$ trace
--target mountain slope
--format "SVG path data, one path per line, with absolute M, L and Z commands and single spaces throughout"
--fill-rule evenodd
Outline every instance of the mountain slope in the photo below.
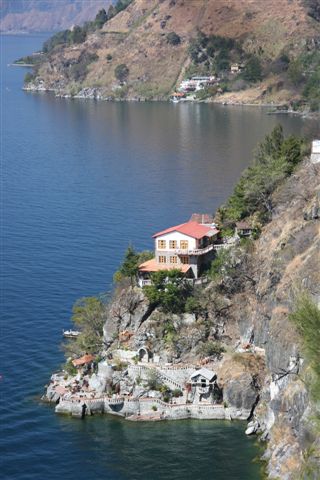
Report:
M 35 0 L 17 0 L 13 1 L 7 0 L 1 0 L 0 23 L 0 31 L 8 33 L 21 32 L 47 32 L 60 30 L 68 28 L 74 24 L 83 24 L 85 21 L 93 19 L 100 8 L 107 8 L 111 4 L 111 0 Z
M 204 69 L 207 63 L 193 65 L 190 56 L 190 41 L 196 37 L 200 31 L 207 35 L 216 35 L 233 38 L 245 57 L 256 56 L 262 65 L 264 83 L 260 84 L 253 100 L 269 102 L 275 92 L 285 92 L 282 101 L 299 95 L 299 88 L 276 71 L 269 68 L 272 63 L 286 56 L 287 62 L 293 62 L 302 52 L 316 49 L 320 42 L 320 23 L 310 16 L 306 7 L 300 0 L 207 0 L 134 0 L 126 9 L 105 23 L 102 29 L 87 36 L 85 42 L 76 45 L 60 47 L 51 52 L 39 71 L 39 75 L 42 80 L 42 88 L 52 89 L 61 94 L 74 93 L 85 87 L 99 88 L 99 96 L 105 97 L 156 98 L 165 98 L 185 74 L 186 69 L 197 68 L 200 74 Z M 70 73 L 70 65 L 81 62 L 84 52 L 94 53 L 94 60 L 86 64 L 86 71 L 80 81 Z M 120 64 L 124 64 L 129 68 L 125 88 L 119 88 L 119 83 L 115 77 L 115 68 Z M 171 44 L 168 34 L 175 32 L 180 39 L 177 43 Z

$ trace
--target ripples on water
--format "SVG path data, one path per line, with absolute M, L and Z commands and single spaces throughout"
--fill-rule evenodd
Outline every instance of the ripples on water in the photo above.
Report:
M 243 168 L 249 163 L 252 148 L 279 119 L 266 115 L 259 109 L 231 109 L 207 105 L 117 104 L 60 100 L 48 95 L 32 95 L 20 91 L 24 70 L 7 67 L 7 63 L 40 47 L 41 37 L 2 37 L 2 69 L 1 88 L 3 104 L 3 191 L 2 270 L 1 371 L 3 378 L 0 384 L 2 429 L 0 440 L 2 455 L 2 478 L 15 480 L 96 479 L 124 480 L 133 479 L 257 479 L 259 468 L 250 461 L 258 453 L 251 440 L 244 437 L 242 424 L 198 421 L 149 424 L 135 424 L 112 418 L 90 418 L 83 422 L 55 416 L 52 409 L 39 403 L 38 398 L 50 375 L 64 360 L 59 347 L 62 328 L 68 327 L 71 308 L 77 298 L 106 291 L 110 288 L 112 277 L 129 242 L 139 249 L 152 248 L 151 236 L 153 232 L 187 219 L 193 212 L 212 211 L 226 198 Z M 314 126 L 297 118 L 281 117 L 286 130 L 298 132 Z

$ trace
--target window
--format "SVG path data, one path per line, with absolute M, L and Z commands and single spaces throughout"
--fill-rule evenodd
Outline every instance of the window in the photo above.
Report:
M 169 243 L 169 248 L 172 249 L 176 249 L 177 247 L 177 241 L 175 240 L 170 240 Z
M 170 256 L 170 263 L 173 264 L 177 264 L 177 256 Z
M 187 256 L 180 256 L 180 260 L 182 264 L 189 264 L 189 257 Z
M 161 263 L 166 263 L 166 256 L 159 256 L 158 258 L 158 262 Z
M 158 249 L 165 249 L 166 247 L 166 240 L 158 240 Z
M 181 240 L 180 243 L 180 248 L 183 249 L 188 249 L 188 240 Z

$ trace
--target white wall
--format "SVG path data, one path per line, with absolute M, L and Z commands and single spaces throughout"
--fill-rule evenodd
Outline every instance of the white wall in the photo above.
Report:
M 179 232 L 173 232 L 160 236 L 155 239 L 155 250 L 159 250 L 159 254 L 162 250 L 165 251 L 169 251 L 169 241 L 172 240 L 176 240 L 177 242 L 177 248 L 180 249 L 180 240 L 184 240 L 188 241 L 188 249 L 193 249 L 197 248 L 197 243 L 196 239 L 186 235 Z M 165 240 L 166 242 L 166 248 L 164 249 L 158 249 L 158 240 Z

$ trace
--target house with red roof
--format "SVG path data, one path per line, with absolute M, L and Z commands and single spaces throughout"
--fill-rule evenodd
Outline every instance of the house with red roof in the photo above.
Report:
M 214 256 L 214 247 L 219 231 L 214 224 L 202 224 L 197 221 L 190 221 L 168 228 L 153 235 L 155 243 L 155 257 L 151 260 L 144 262 L 139 267 L 139 285 L 143 286 L 150 283 L 150 274 L 159 270 L 178 269 L 182 271 L 188 278 L 198 278 L 204 266 L 210 263 Z

